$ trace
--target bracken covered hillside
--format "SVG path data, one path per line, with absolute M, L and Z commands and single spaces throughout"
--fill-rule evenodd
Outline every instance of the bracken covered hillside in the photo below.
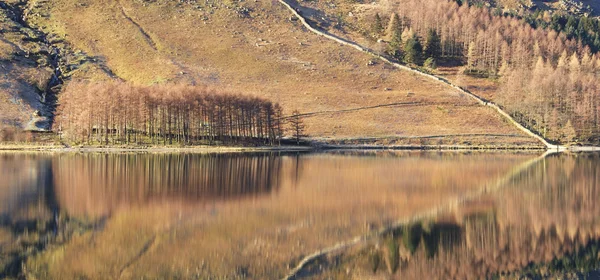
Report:
M 6 86 L 1 88 L 3 100 L 9 96 L 21 103 L 30 98 L 38 100 L 54 74 L 58 81 L 119 79 L 145 85 L 170 83 L 197 84 L 260 96 L 281 104 L 287 116 L 296 108 L 302 113 L 318 112 L 306 118 L 307 134 L 315 138 L 353 142 L 360 138 L 373 137 L 389 143 L 410 144 L 537 144 L 531 139 L 505 121 L 491 109 L 480 105 L 451 88 L 381 63 L 370 56 L 310 33 L 277 1 L 123 1 L 58 0 L 54 1 L 9 1 L 1 6 L 3 14 L 11 9 L 20 12 L 25 21 L 6 19 L 2 29 L 11 24 L 27 31 L 36 30 L 44 39 L 34 44 L 43 50 L 35 53 L 44 59 L 52 59 L 54 47 L 58 55 L 53 62 L 45 64 L 27 57 L 25 50 L 29 38 L 17 38 L 4 31 L 1 35 L 3 63 L 31 69 L 46 75 L 37 74 L 25 79 L 13 77 L 17 71 L 3 71 Z M 2 100 L 3 112 L 16 112 L 2 117 L 2 123 L 25 128 L 29 117 L 38 108 L 31 104 L 27 110 L 19 110 L 15 102 Z M 32 77 L 45 77 L 41 82 Z M 19 122 L 9 122 L 19 116 Z M 19 85 L 24 89 L 12 90 Z M 368 109 L 359 108 L 385 105 Z

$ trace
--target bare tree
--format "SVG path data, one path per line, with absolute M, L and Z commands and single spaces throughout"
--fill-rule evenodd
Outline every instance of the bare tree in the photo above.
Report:
M 297 144 L 301 143 L 300 142 L 301 137 L 305 137 L 307 135 L 304 135 L 305 129 L 305 125 L 303 119 L 298 110 L 293 110 L 292 115 L 289 119 L 290 129 Z
M 592 53 L 589 47 L 583 46 L 582 41 L 576 38 L 571 39 L 560 32 L 543 28 L 535 28 L 523 21 L 516 18 L 497 15 L 487 8 L 479 8 L 474 5 L 459 5 L 454 1 L 420 0 L 399 0 L 398 10 L 387 11 L 395 21 L 397 16 L 402 21 L 402 25 L 391 25 L 388 34 L 398 33 L 401 27 L 402 33 L 424 39 L 428 32 L 439 34 L 444 60 L 453 59 L 466 64 L 467 73 L 499 77 L 500 89 L 493 99 L 504 107 L 520 122 L 526 126 L 553 140 L 565 142 L 600 138 L 598 126 L 600 110 L 600 99 L 597 94 L 600 88 L 600 54 Z
M 119 82 L 109 82 L 92 84 L 77 82 L 73 82 L 66 86 L 60 97 L 56 121 L 62 135 L 74 141 L 103 144 L 116 143 L 141 143 L 142 137 L 153 144 L 158 143 L 188 145 L 208 140 L 212 143 L 217 140 L 224 142 L 257 141 L 261 143 L 275 144 L 277 138 L 281 137 L 281 106 L 262 98 L 250 97 L 197 87 L 177 85 L 142 87 Z

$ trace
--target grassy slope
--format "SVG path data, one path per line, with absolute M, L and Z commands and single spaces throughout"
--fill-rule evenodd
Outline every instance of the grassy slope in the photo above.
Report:
M 451 89 L 381 64 L 366 66 L 371 57 L 328 41 L 303 30 L 298 23 L 289 20 L 289 13 L 275 1 L 237 3 L 227 7 L 219 1 L 213 4 L 181 4 L 170 1 L 155 1 L 151 3 L 136 1 L 84 1 L 60 0 L 36 4 L 30 15 L 47 13 L 48 17 L 30 16 L 29 21 L 47 31 L 64 36 L 75 48 L 98 58 L 105 62 L 117 76 L 129 81 L 146 84 L 166 81 L 209 84 L 230 90 L 266 96 L 282 104 L 288 113 L 297 108 L 301 113 L 328 110 L 337 110 L 400 102 L 414 101 L 426 103 L 418 106 L 382 108 L 341 114 L 327 114 L 307 118 L 308 134 L 312 136 L 338 138 L 368 136 L 410 136 L 448 134 L 522 134 L 504 121 L 491 110 L 478 105 Z M 460 144 L 464 142 L 479 144 L 506 143 L 536 143 L 525 137 L 464 137 L 451 139 L 445 142 Z M 240 7 L 250 8 L 250 17 L 242 18 L 234 11 Z

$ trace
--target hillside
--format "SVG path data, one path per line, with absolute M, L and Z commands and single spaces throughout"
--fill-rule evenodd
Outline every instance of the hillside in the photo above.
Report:
M 52 68 L 48 58 L 49 50 L 40 43 L 40 34 L 23 27 L 13 19 L 16 15 L 10 10 L 3 8 L 0 12 L 0 20 L 2 27 L 2 37 L 0 41 L 0 67 L 1 71 L 0 82 L 2 93 L 0 97 L 0 127 L 7 126 L 16 126 L 24 128 L 33 128 L 36 119 L 42 119 L 39 115 L 49 116 L 43 103 L 42 94 L 46 91 L 45 87 L 52 75 Z M 4 3 L 0 3 L 1 7 L 5 7 Z
M 98 72 L 103 73 L 109 71 L 94 59 L 79 51 L 75 52 L 64 39 L 31 26 L 27 20 L 28 16 L 27 3 L 16 1 L 6 1 L 0 4 L 0 64 L 1 72 L 0 79 L 0 120 L 0 129 L 15 128 L 35 131 L 50 129 L 53 110 L 56 102 L 56 96 L 60 91 L 63 79 L 70 76 L 85 79 L 96 76 Z
M 598 1 L 590 0 L 493 0 L 495 1 L 490 1 L 492 5 L 497 6 L 507 11 L 521 12 L 538 10 L 572 14 L 575 15 L 579 15 L 600 16 L 600 4 Z
M 13 8 L 22 10 L 27 25 L 33 30 L 41 30 L 50 40 L 37 44 L 43 47 L 60 49 L 60 80 L 103 80 L 111 77 L 144 85 L 170 83 L 204 84 L 232 92 L 252 94 L 280 102 L 286 115 L 297 109 L 302 113 L 323 112 L 306 118 L 307 134 L 318 139 L 352 142 L 358 138 L 368 137 L 370 141 L 401 144 L 537 144 L 490 109 L 480 105 L 451 88 L 376 61 L 370 56 L 332 42 L 306 31 L 280 3 L 273 1 L 251 2 L 227 1 L 83 1 L 59 0 L 51 1 L 8 2 Z M 43 92 L 20 78 L 12 78 L 8 83 L 15 85 L 22 83 L 31 89 L 12 93 L 21 99 Z M 29 39 L 10 38 L 3 33 L 3 41 L 18 42 Z M 5 101 L 3 105 L 22 113 L 14 104 Z M 17 126 L 25 128 L 28 111 Z M 36 71 L 44 68 L 34 61 Z M 8 56 L 4 59 L 14 64 L 15 60 Z M 335 111 L 357 109 L 339 113 Z M 18 26 L 18 20 L 10 23 Z M 48 70 L 52 76 L 52 66 Z
M 559 143 L 597 143 L 600 136 L 598 125 L 600 104 L 597 97 L 598 78 L 600 74 L 600 21 L 594 18 L 565 12 L 549 6 L 546 14 L 541 7 L 535 6 L 522 13 L 499 9 L 496 2 L 480 5 L 469 1 L 470 5 L 455 1 L 382 0 L 368 3 L 360 2 L 336 1 L 327 3 L 316 1 L 293 4 L 314 26 L 329 33 L 353 42 L 401 63 L 407 63 L 413 67 L 425 67 L 427 71 L 447 79 L 496 104 L 521 124 L 547 139 Z M 435 42 L 431 45 L 434 52 L 427 51 L 429 42 Z M 545 2 L 548 6 L 554 2 Z M 426 65 L 433 62 L 433 67 Z

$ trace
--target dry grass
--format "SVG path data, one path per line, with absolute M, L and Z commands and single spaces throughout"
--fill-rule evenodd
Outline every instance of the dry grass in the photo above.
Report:
M 448 104 L 454 108 L 443 114 L 432 105 L 380 110 L 376 109 L 337 115 L 324 115 L 308 119 L 308 134 L 312 136 L 383 136 L 452 133 L 474 133 L 521 134 L 517 130 L 497 117 L 494 111 L 479 106 L 449 88 L 382 64 L 367 66 L 370 56 L 338 45 L 305 31 L 297 22 L 289 21 L 289 13 L 277 3 L 272 1 L 242 2 L 236 4 L 250 9 L 251 18 L 239 18 L 234 10 L 217 3 L 214 8 L 200 3 L 201 9 L 195 9 L 193 5 L 162 1 L 144 4 L 132 1 L 88 1 L 84 4 L 69 0 L 40 3 L 39 10 L 50 15 L 46 18 L 32 18 L 31 21 L 57 34 L 67 34 L 66 38 L 75 48 L 102 59 L 122 79 L 144 84 L 177 81 L 188 83 L 206 83 L 230 90 L 260 95 L 281 103 L 289 114 L 294 108 L 303 113 L 325 110 L 337 110 L 397 102 L 414 101 Z M 490 139 L 479 138 L 480 144 L 490 143 Z M 103 79 L 99 76 L 90 79 Z
M 460 73 L 464 69 L 457 67 L 441 67 L 436 70 L 437 74 L 444 77 L 453 83 L 462 87 L 470 91 L 475 94 L 484 98 L 488 100 L 494 100 L 495 94 L 499 88 L 500 84 L 498 80 L 478 78 Z

